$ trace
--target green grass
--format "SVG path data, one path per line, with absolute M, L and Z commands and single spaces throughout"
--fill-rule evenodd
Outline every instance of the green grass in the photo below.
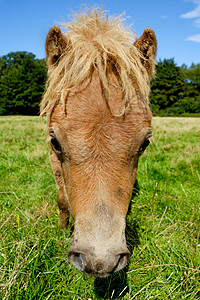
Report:
M 127 240 L 131 255 L 130 263 L 124 271 L 105 279 L 97 279 L 85 275 L 76 270 L 67 260 L 67 250 L 71 243 L 71 232 L 61 232 L 57 226 L 58 212 L 56 201 L 56 189 L 49 161 L 45 132 L 46 128 L 45 120 L 41 121 L 36 117 L 27 117 L 14 116 L 10 117 L 0 117 L 0 205 L 1 209 L 0 222 L 0 299 L 13 300 L 25 299 L 29 300 L 66 299 L 173 299 L 200 299 L 200 210 L 199 202 L 200 196 L 200 146 L 199 142 L 200 134 L 200 119 L 194 118 L 153 118 L 154 140 L 140 160 L 136 185 L 127 219 Z

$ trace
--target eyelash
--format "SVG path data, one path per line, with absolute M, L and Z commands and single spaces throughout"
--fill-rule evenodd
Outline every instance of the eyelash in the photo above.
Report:
M 51 144 L 54 150 L 57 152 L 61 153 L 62 151 L 62 149 L 54 134 L 52 133 L 50 133 L 51 139 Z
M 144 142 L 140 148 L 138 152 L 139 156 L 142 155 L 150 143 L 149 139 L 147 137 Z
M 145 140 L 139 149 L 138 154 L 139 156 L 142 155 L 150 143 L 149 138 L 153 136 L 150 134 L 148 134 L 145 139 Z

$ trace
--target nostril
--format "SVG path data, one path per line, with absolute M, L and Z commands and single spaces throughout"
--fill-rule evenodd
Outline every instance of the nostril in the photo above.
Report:
M 83 272 L 85 269 L 85 255 L 81 253 L 77 252 L 73 252 L 71 250 L 68 254 L 68 258 L 69 260 L 72 264 L 73 265 L 78 269 Z
M 118 260 L 116 265 L 114 269 L 113 268 L 113 272 L 116 272 L 122 269 L 126 266 L 128 262 L 130 257 L 130 253 L 128 252 L 124 252 L 126 253 L 122 253 L 117 256 Z

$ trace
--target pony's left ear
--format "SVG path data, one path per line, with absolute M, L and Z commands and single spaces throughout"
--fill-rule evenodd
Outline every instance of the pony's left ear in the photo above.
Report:
M 45 49 L 46 51 L 47 61 L 48 67 L 50 67 L 56 64 L 61 56 L 65 50 L 69 45 L 69 42 L 67 38 L 62 34 L 60 29 L 58 25 L 57 27 L 55 24 L 55 26 L 51 28 L 47 36 L 46 41 Z
M 147 71 L 150 77 L 154 75 L 155 65 L 155 60 L 157 49 L 157 42 L 155 34 L 153 30 L 149 28 L 146 28 L 143 33 L 141 37 L 135 40 L 134 45 L 139 51 L 142 54 L 141 59 L 142 64 L 143 64 Z

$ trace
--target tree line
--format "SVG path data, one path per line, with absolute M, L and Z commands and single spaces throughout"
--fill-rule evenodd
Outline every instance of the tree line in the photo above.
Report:
M 47 70 L 45 60 L 36 59 L 35 55 L 31 53 L 25 52 L 13 52 L 1 57 L 0 58 L 0 115 L 11 114 L 31 115 L 35 115 L 39 114 L 39 105 L 45 86 L 45 82 L 47 75 Z
M 13 52 L 1 57 L 0 58 L 0 115 L 10 115 L 14 114 L 29 115 L 39 115 L 39 106 L 45 86 L 45 82 L 47 77 L 47 67 L 44 59 L 36 59 L 34 54 L 26 52 Z M 165 59 L 159 61 L 156 66 L 156 76 L 151 85 L 151 92 L 150 96 L 151 108 L 154 115 L 167 116 L 190 115 L 195 115 L 200 116 L 200 64 L 192 64 L 189 68 L 185 65 L 179 66 L 175 63 L 174 59 Z
M 196 114 L 198 116 L 200 116 L 200 64 L 193 64 L 189 67 L 183 64 L 180 68 L 175 62 L 174 59 L 164 59 L 162 62 L 161 60 L 157 63 L 156 70 L 156 78 L 152 82 L 151 92 L 150 96 L 150 100 L 152 108 L 154 115 L 169 116 Z

